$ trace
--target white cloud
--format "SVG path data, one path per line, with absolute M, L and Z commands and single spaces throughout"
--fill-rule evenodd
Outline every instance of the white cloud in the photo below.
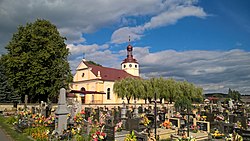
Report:
M 181 5 L 182 6 L 175 4 L 174 5 L 170 4 L 168 9 L 152 17 L 151 20 L 143 25 L 142 25 L 135 27 L 123 27 L 119 29 L 118 29 L 112 34 L 111 41 L 113 43 L 122 43 L 127 42 L 128 35 L 130 35 L 132 37 L 132 41 L 136 40 L 140 40 L 146 30 L 148 30 L 165 26 L 176 23 L 179 20 L 183 18 L 193 16 L 201 18 L 205 18 L 207 15 L 201 7 L 194 6 L 189 4 Z
M 142 35 L 143 37 L 142 33 L 144 32 L 144 28 L 140 26 L 136 27 L 124 27 L 120 28 L 113 33 L 111 37 L 111 42 L 114 43 L 121 43 L 128 42 L 129 37 L 130 35 L 130 40 L 132 41 L 141 39 Z
M 250 68 L 250 53 L 242 50 L 218 51 L 198 51 L 200 50 L 192 51 L 187 51 L 179 52 L 172 50 L 159 51 L 161 52 L 149 53 L 147 50 L 143 55 L 140 51 L 140 57 L 138 60 L 141 67 L 141 71 L 146 78 L 154 76 L 171 77 L 176 78 L 182 80 L 186 80 L 200 85 L 205 88 L 205 92 L 227 92 L 228 88 L 239 90 L 240 92 L 250 94 L 250 89 L 248 85 L 250 82 L 250 74 L 249 76 Z M 242 88 L 247 86 L 247 89 Z
M 150 29 L 159 27 L 164 26 L 171 24 L 172 24 L 176 23 L 179 19 L 190 16 L 193 16 L 202 18 L 206 17 L 206 13 L 204 12 L 202 8 L 193 6 L 177 6 L 179 7 L 174 7 L 173 9 L 165 11 L 160 14 L 156 16 L 151 18 L 150 22 L 146 23 L 144 26 L 145 29 Z
M 164 1 L 146 0 L 107 0 L 109 1 L 101 0 L 35 0 L 23 0 L 19 1 L 11 0 L 5 0 L 0 2 L 0 20 L 1 18 L 0 26 L 0 44 L 6 44 L 10 37 L 19 25 L 24 25 L 28 22 L 33 22 L 36 18 L 48 19 L 57 26 L 62 35 L 68 39 L 67 43 L 81 42 L 85 41 L 81 39 L 82 34 L 89 33 L 96 31 L 101 28 L 113 25 L 118 23 L 121 24 L 127 24 L 124 18 L 131 16 L 138 16 L 153 15 L 158 13 L 163 10 L 169 5 L 171 0 Z

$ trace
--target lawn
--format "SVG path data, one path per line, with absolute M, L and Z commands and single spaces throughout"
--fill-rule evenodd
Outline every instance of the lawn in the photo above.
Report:
M 10 137 L 16 141 L 34 141 L 30 139 L 27 137 L 27 135 L 25 135 L 14 130 L 14 129 L 12 125 L 7 123 L 6 120 L 7 118 L 2 116 L 1 114 L 0 117 L 0 125 L 3 130 L 9 135 L 12 136 Z

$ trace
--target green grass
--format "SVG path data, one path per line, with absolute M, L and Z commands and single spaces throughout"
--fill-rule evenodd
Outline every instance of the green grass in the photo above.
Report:
M 0 116 L 0 125 L 3 130 L 9 135 L 10 135 L 13 140 L 18 141 L 33 141 L 30 139 L 25 135 L 14 130 L 12 125 L 8 124 L 6 121 L 7 118 L 6 118 L 1 115 Z

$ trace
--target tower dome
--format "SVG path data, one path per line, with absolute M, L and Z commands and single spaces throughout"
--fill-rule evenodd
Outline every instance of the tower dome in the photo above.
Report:
M 121 64 L 121 68 L 132 75 L 137 76 L 139 76 L 139 65 L 136 59 L 134 58 L 133 57 L 133 46 L 129 44 L 127 47 L 127 58 L 125 58 Z

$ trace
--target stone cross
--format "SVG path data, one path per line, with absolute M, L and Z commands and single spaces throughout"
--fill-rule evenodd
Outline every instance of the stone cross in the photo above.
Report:
M 58 122 L 55 128 L 55 130 L 60 136 L 63 132 L 63 131 L 67 129 L 67 114 L 69 114 L 69 111 L 67 107 L 66 100 L 66 90 L 63 88 L 61 88 L 60 91 L 60 93 L 58 101 L 58 106 L 56 111 L 55 112 L 55 113 L 58 117 Z

